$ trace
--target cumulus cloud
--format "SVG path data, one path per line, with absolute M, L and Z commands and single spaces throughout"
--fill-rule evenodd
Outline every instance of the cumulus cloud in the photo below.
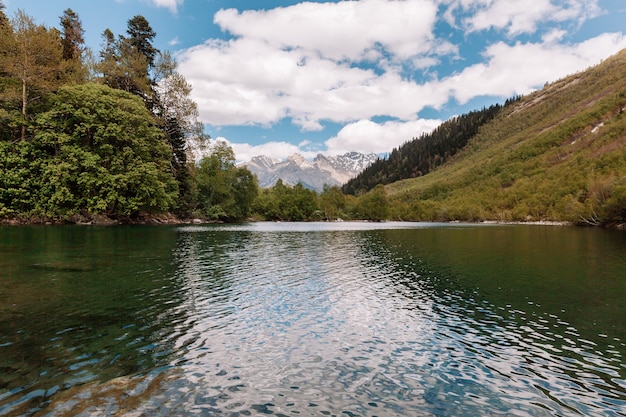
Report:
M 222 29 L 239 37 L 262 40 L 277 48 L 300 48 L 310 51 L 314 51 L 327 58 L 335 60 L 346 60 L 355 61 L 365 59 L 366 54 L 372 50 L 382 48 L 400 59 L 404 59 L 429 51 L 435 40 L 432 31 L 437 18 L 437 3 L 432 0 L 397 1 L 379 0 L 363 0 L 332 3 L 321 3 L 305 2 L 287 7 L 281 7 L 269 10 L 251 10 L 240 12 L 234 9 L 223 10 L 217 13 L 214 20 Z M 393 22 L 393 24 L 381 24 L 381 22 Z
M 626 47 L 626 36 L 620 33 L 607 33 L 578 44 L 564 45 L 551 42 L 545 43 L 518 43 L 512 46 L 500 41 L 488 47 L 484 54 L 486 61 L 466 68 L 460 73 L 442 80 L 438 83 L 440 87 L 463 104 L 475 97 L 484 95 L 497 96 L 511 96 L 515 94 L 527 94 L 547 82 L 552 81 L 585 69 L 594 64 Z
M 436 97 L 428 88 L 403 78 L 399 72 L 391 70 L 381 74 L 372 69 L 361 68 L 323 58 L 302 49 L 286 50 L 273 48 L 265 42 L 253 39 L 235 39 L 228 41 L 212 41 L 186 51 L 179 56 L 180 70 L 194 87 L 193 96 L 198 103 L 202 120 L 213 125 L 236 125 L 247 124 L 270 125 L 288 116 L 304 130 L 318 130 L 322 128 L 320 121 L 327 120 L 342 123 L 378 115 L 386 115 L 403 119 L 412 119 L 425 105 L 441 105 L 448 100 L 443 96 Z
M 445 97 L 427 99 L 423 87 L 401 76 L 404 67 L 425 68 L 438 62 L 437 57 L 459 53 L 455 45 L 435 38 L 433 31 L 437 18 L 437 3 L 433 0 L 399 1 L 377 0 L 331 3 L 304 3 L 267 10 L 252 10 L 240 12 L 234 9 L 220 10 L 213 20 L 224 31 L 235 36 L 229 40 L 211 40 L 179 54 L 180 70 L 194 86 L 194 98 L 199 104 L 201 120 L 214 125 L 271 125 L 288 116 L 305 131 L 321 130 L 323 120 L 344 123 L 379 114 L 402 119 L 414 119 L 419 111 L 434 100 L 441 104 L 447 101 Z M 381 24 L 381 16 L 388 22 L 393 24 Z
M 418 137 L 423 133 L 428 133 L 441 124 L 442 120 L 428 119 L 423 119 L 405 122 L 399 121 L 389 121 L 382 123 L 377 123 L 366 119 L 350 123 L 343 127 L 336 135 L 325 142 L 328 154 L 337 155 L 352 151 L 357 151 L 363 153 L 374 153 L 378 154 L 390 152 L 391 150 L 416 137 Z

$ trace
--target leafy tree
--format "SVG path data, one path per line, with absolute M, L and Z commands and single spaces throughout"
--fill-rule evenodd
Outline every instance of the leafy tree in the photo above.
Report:
M 267 220 L 296 221 L 304 221 L 314 219 L 319 210 L 318 197 L 315 191 L 307 189 L 300 182 L 292 187 L 284 184 L 280 178 L 271 189 L 263 190 L 253 204 L 253 210 L 259 215 Z
M 323 191 L 319 196 L 320 204 L 325 219 L 331 221 L 336 219 L 339 212 L 341 210 L 345 207 L 345 197 L 339 186 L 331 186 L 324 184 Z
M 361 197 L 357 207 L 357 210 L 360 217 L 367 220 L 377 221 L 381 221 L 386 219 L 388 215 L 388 203 L 385 189 L 383 185 L 379 184 L 371 191 Z
M 35 191 L 39 189 L 41 184 L 39 172 L 40 161 L 32 143 L 28 141 L 21 141 L 17 142 L 0 142 L 0 217 L 13 216 L 31 212 L 37 202 Z
M 235 204 L 233 208 L 234 219 L 239 220 L 247 218 L 251 212 L 253 203 L 258 194 L 259 190 L 257 178 L 245 167 L 236 167 L 234 189 L 235 197 Z
M 41 162 L 41 189 L 37 191 L 40 204 L 35 211 L 51 216 L 63 216 L 83 211 L 113 215 L 131 216 L 141 211 L 166 211 L 174 205 L 177 195 L 177 185 L 169 169 L 171 154 L 160 129 L 154 126 L 153 116 L 149 113 L 139 98 L 124 92 L 95 84 L 62 87 L 53 98 L 50 110 L 37 116 L 34 144 L 49 157 Z
M 228 221 L 242 220 L 249 215 L 252 202 L 257 195 L 258 189 L 256 179 L 247 168 L 235 166 L 235 157 L 232 148 L 222 141 L 218 141 L 214 144 L 210 155 L 199 162 L 196 176 L 198 195 L 198 209 L 202 215 L 210 219 Z
M 44 94 L 53 91 L 61 85 L 65 78 L 62 62 L 62 50 L 58 31 L 48 29 L 42 25 L 36 25 L 31 17 L 19 9 L 12 23 L 13 31 L 5 31 L 5 35 L 0 40 L 0 72 L 19 81 L 19 91 L 16 95 L 20 103 L 20 112 L 22 116 L 21 139 L 25 140 L 26 130 L 26 121 L 30 102 L 41 99 Z

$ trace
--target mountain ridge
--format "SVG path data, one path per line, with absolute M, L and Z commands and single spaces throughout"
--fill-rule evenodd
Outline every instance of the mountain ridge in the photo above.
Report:
M 319 154 L 312 160 L 308 160 L 298 153 L 294 153 L 282 161 L 263 155 L 255 156 L 248 161 L 239 164 L 239 166 L 246 166 L 258 179 L 260 188 L 270 188 L 280 179 L 286 184 L 295 185 L 299 182 L 305 187 L 319 192 L 323 190 L 324 185 L 340 186 L 361 172 L 379 158 L 376 154 L 364 154 L 357 152 L 349 152 L 342 155 L 330 156 Z

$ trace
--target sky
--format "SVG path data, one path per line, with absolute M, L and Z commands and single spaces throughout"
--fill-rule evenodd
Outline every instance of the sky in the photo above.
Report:
M 142 14 L 156 33 L 154 46 L 175 56 L 179 71 L 193 87 L 192 98 L 196 101 L 207 135 L 230 143 L 239 162 L 261 154 L 280 160 L 296 152 L 308 158 L 321 154 L 338 155 L 353 151 L 383 155 L 402 144 L 429 131 L 451 117 L 497 103 L 515 95 L 527 94 L 547 84 L 597 64 L 626 47 L 626 0 L 366 0 L 354 1 L 200 0 L 3 0 L 9 18 L 20 8 L 41 24 L 59 28 L 59 17 L 67 7 L 77 13 L 84 27 L 86 43 L 96 54 L 102 47 L 102 32 L 108 28 L 118 35 L 125 35 L 128 19 Z

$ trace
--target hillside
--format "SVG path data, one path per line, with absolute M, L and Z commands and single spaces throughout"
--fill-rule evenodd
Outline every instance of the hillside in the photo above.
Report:
M 440 125 L 430 133 L 424 134 L 407 142 L 398 148 L 394 148 L 387 158 L 377 160 L 355 177 L 349 180 L 343 187 L 343 192 L 354 195 L 358 195 L 371 190 L 379 184 L 389 184 L 404 179 L 419 177 L 427 174 L 438 166 L 443 164 L 451 158 L 468 143 L 471 138 L 476 135 L 481 126 L 494 118 L 502 108 L 498 103 L 487 108 L 454 117 Z M 513 103 L 516 99 L 506 100 L 506 105 Z
M 504 108 L 494 119 L 481 127 L 464 148 L 447 162 L 427 175 L 394 183 L 386 187 L 392 218 L 409 220 L 490 220 L 523 221 L 552 220 L 596 225 L 626 222 L 626 73 L 626 49 L 595 67 L 547 85 L 542 89 Z

